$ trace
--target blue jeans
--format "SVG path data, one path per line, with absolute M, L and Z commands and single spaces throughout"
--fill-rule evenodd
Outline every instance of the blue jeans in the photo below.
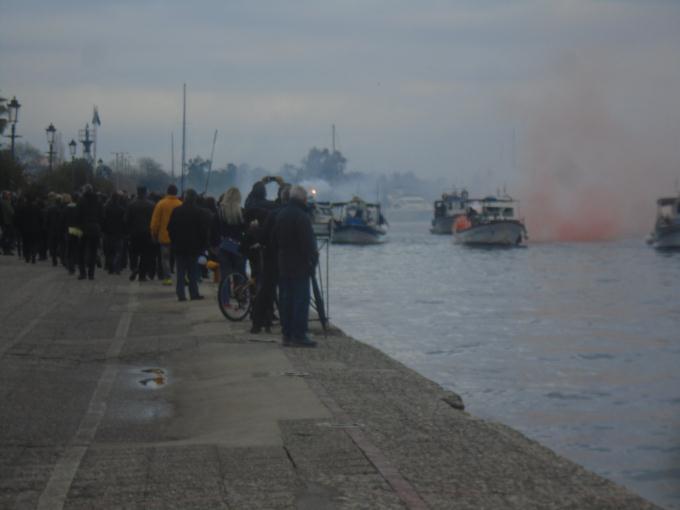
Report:
M 224 280 L 231 272 L 237 272 L 245 276 L 245 260 L 241 255 L 229 252 L 225 250 L 219 250 L 218 255 L 218 260 L 220 267 L 220 280 Z M 222 295 L 220 296 L 223 303 L 228 303 L 230 296 L 230 290 L 229 285 L 224 285 L 222 288 Z
M 307 334 L 310 299 L 310 281 L 309 277 L 299 278 L 293 278 L 279 277 L 279 310 L 282 333 L 283 337 L 294 340 L 301 340 L 305 339 Z
M 177 279 L 176 286 L 176 292 L 179 299 L 185 299 L 185 275 L 189 281 L 189 292 L 190 298 L 194 299 L 199 296 L 198 285 L 199 268 L 197 260 L 197 256 L 191 255 L 180 255 L 176 254 L 176 275 Z

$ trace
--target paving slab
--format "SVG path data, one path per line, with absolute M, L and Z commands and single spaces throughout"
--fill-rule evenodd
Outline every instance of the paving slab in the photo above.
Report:
M 46 264 L 26 265 L 13 258 L 1 258 L 0 278 L 7 282 L 0 305 L 0 410 L 0 508 L 84 508 L 381 509 L 553 509 L 650 509 L 655 507 L 631 492 L 576 465 L 508 427 L 476 418 L 464 411 L 461 399 L 373 348 L 349 338 L 335 327 L 324 337 L 317 321 L 310 326 L 320 345 L 317 349 L 282 348 L 278 333 L 251 335 L 248 322 L 228 322 L 218 311 L 213 283 L 200 285 L 206 300 L 177 302 L 173 289 L 154 281 L 142 283 L 98 273 L 95 281 L 80 281 Z

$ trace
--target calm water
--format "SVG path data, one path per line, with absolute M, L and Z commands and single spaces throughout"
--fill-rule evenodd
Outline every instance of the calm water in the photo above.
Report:
M 461 394 L 470 413 L 508 424 L 571 459 L 668 508 L 680 508 L 680 253 L 660 255 L 638 239 L 606 243 L 533 244 L 524 249 L 486 250 L 453 245 L 450 237 L 429 235 L 428 221 L 392 224 L 388 244 L 367 247 L 331 246 L 331 314 L 333 321 L 350 334 L 378 348 L 444 386 Z

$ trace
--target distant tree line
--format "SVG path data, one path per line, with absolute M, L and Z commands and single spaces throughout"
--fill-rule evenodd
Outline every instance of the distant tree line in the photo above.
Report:
M 357 171 L 347 172 L 347 158 L 339 151 L 313 147 L 298 165 L 286 163 L 276 172 L 246 164 L 229 163 L 221 168 L 213 168 L 209 159 L 205 159 L 198 155 L 188 160 L 184 177 L 184 188 L 194 188 L 200 193 L 207 192 L 215 196 L 232 186 L 245 187 L 267 175 L 281 175 L 287 182 L 298 183 L 305 181 L 323 180 L 334 188 L 349 187 L 374 196 L 377 191 L 379 200 L 385 201 L 389 193 L 432 195 L 433 183 L 421 179 L 412 172 L 376 176 Z M 171 182 L 180 185 L 180 175 L 170 176 L 160 163 L 149 157 L 141 157 L 133 165 L 126 165 L 124 170 L 117 168 L 114 162 L 94 164 L 80 158 L 70 161 L 58 162 L 50 172 L 47 168 L 47 159 L 45 153 L 27 143 L 17 143 L 15 149 L 16 160 L 12 160 L 6 145 L 0 152 L 0 189 L 18 190 L 30 185 L 59 192 L 70 192 L 86 183 L 94 184 L 99 191 L 107 192 L 116 189 L 134 191 L 137 186 L 144 185 L 151 192 L 163 193 Z M 2 118 L 2 106 L 0 102 L 0 118 Z

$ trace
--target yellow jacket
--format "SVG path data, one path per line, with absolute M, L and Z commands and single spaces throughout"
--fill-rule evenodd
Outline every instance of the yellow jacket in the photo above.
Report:
M 152 239 L 156 240 L 161 244 L 170 244 L 170 240 L 167 228 L 171 214 L 174 209 L 182 204 L 182 202 L 177 196 L 171 195 L 167 195 L 157 203 L 153 211 L 150 226 L 150 231 Z

